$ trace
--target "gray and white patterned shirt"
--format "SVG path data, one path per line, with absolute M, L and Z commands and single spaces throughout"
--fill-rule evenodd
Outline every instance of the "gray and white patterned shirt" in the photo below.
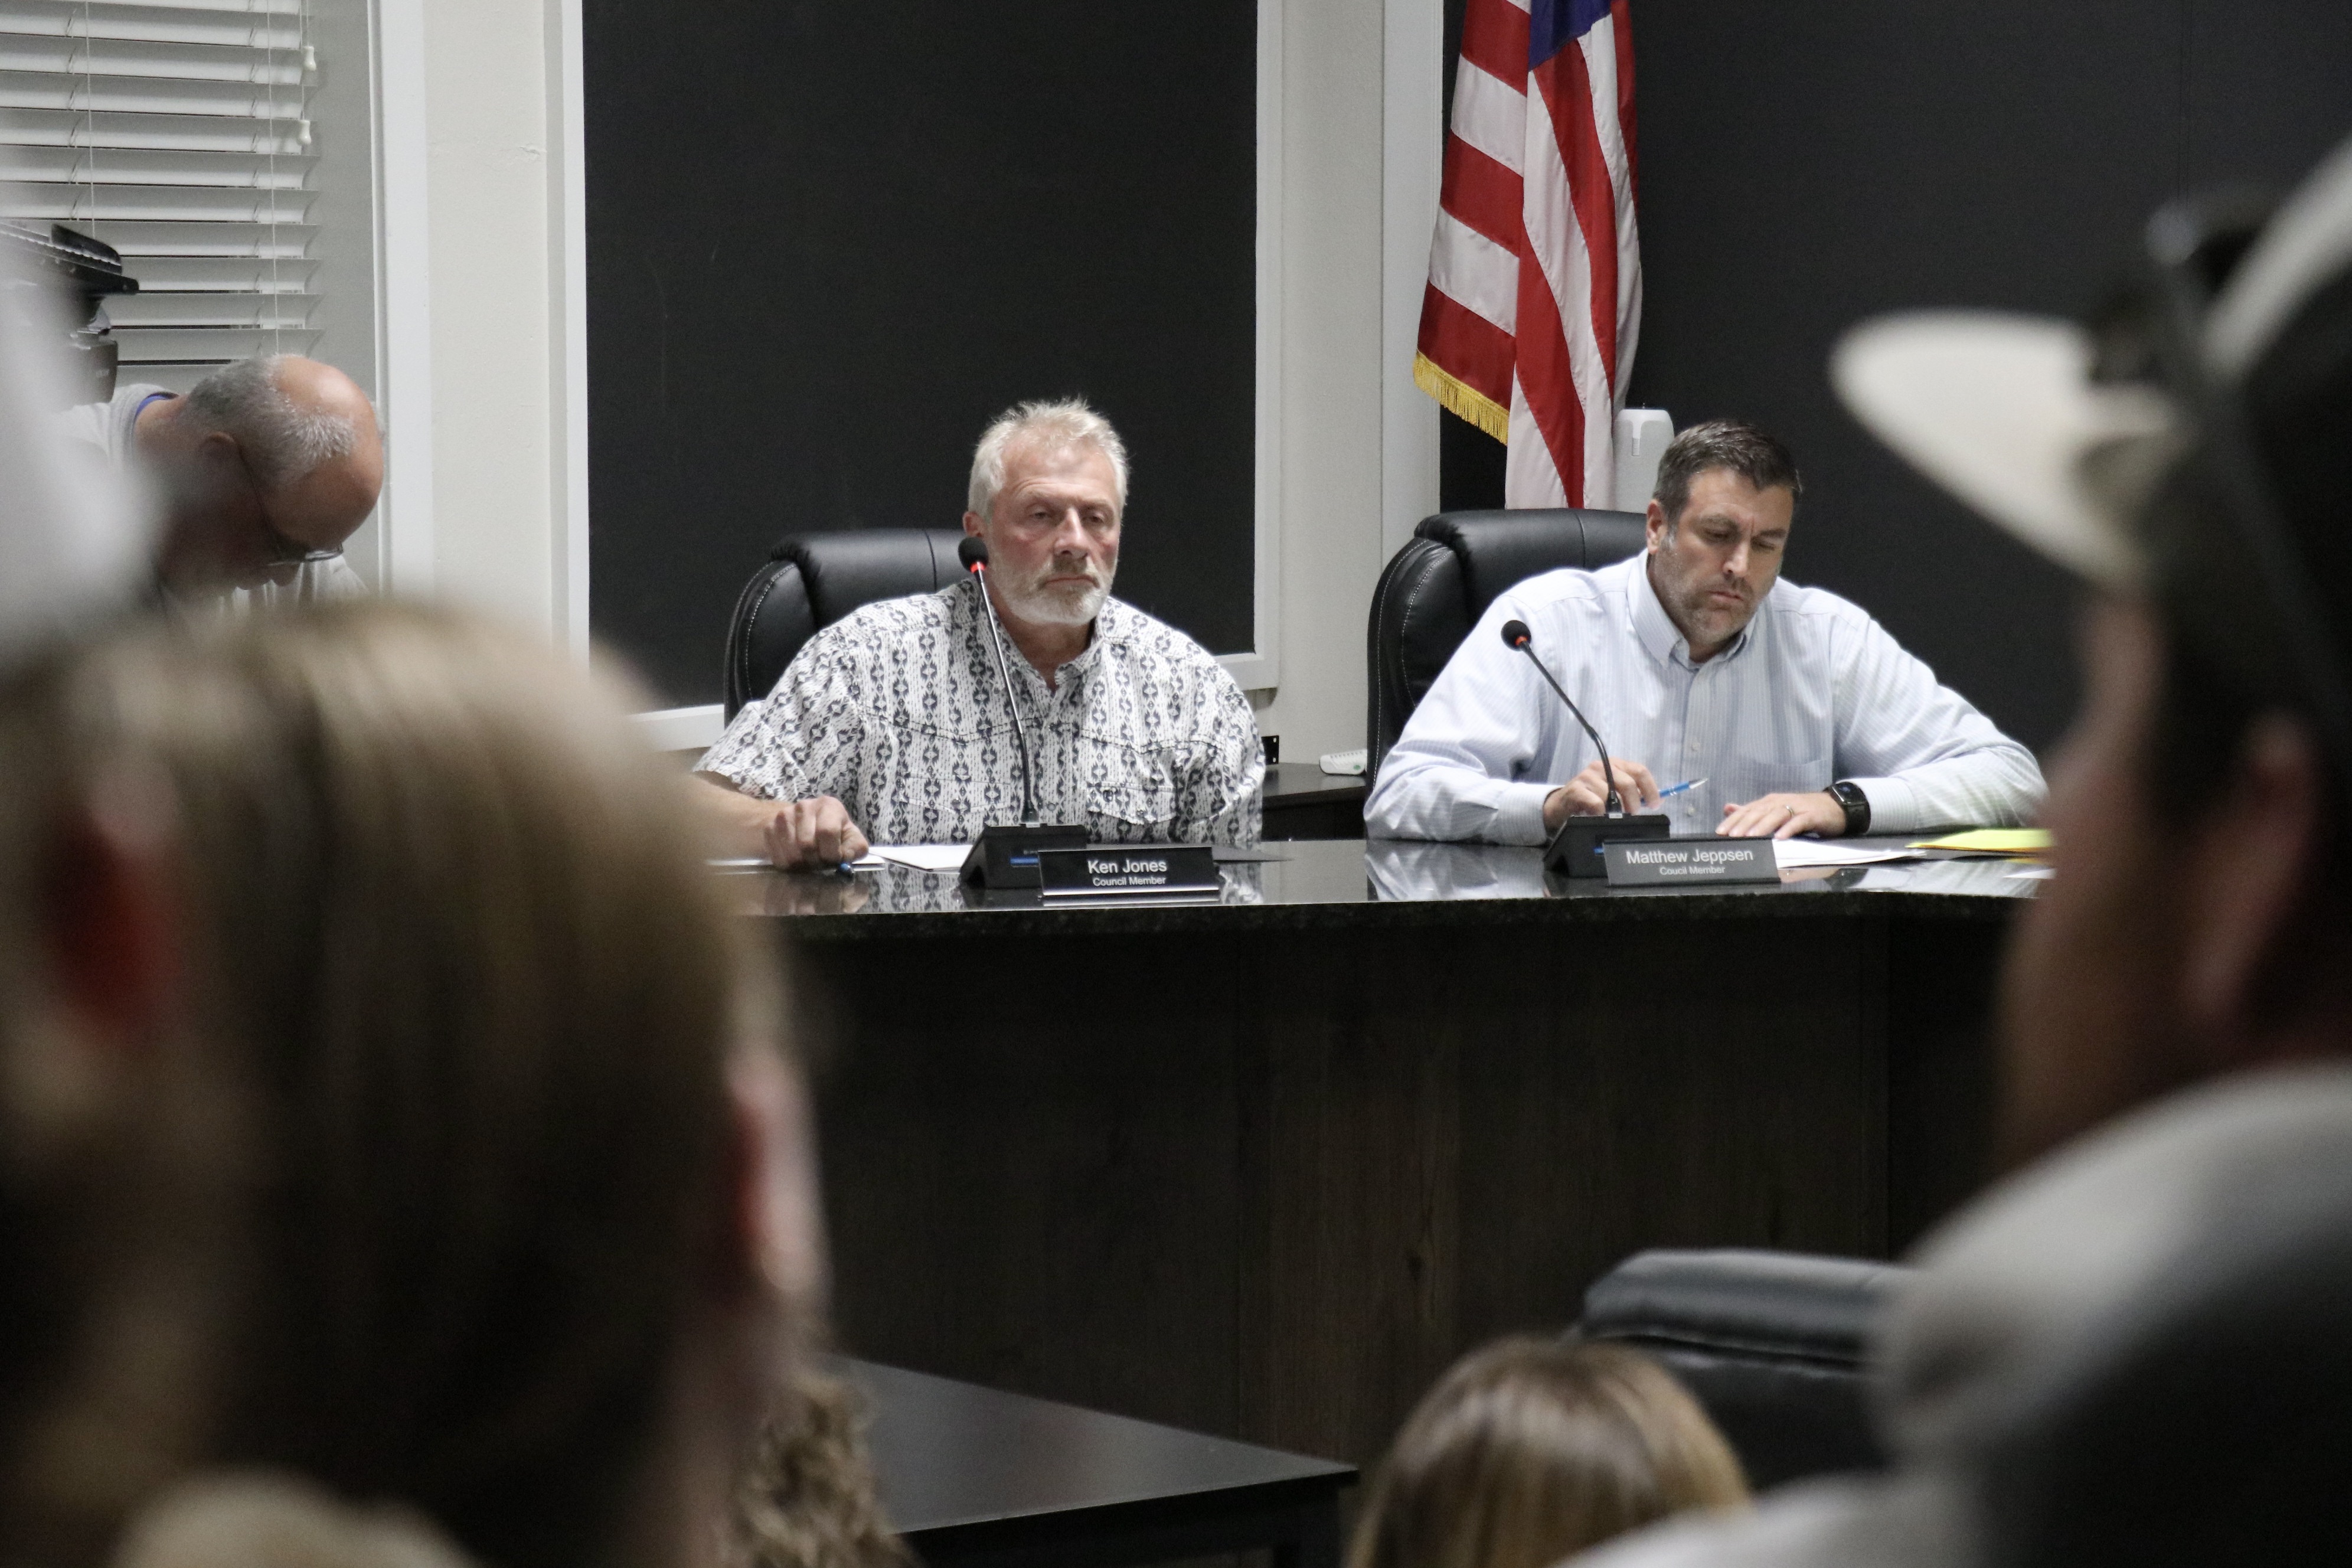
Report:
M 1022 795 L 1016 737 L 975 581 L 967 580 L 933 594 L 871 603 L 819 633 L 802 648 L 766 700 L 748 704 L 697 766 L 761 799 L 835 796 L 873 843 L 970 842 L 984 825 L 1021 821 Z M 1084 826 L 1097 842 L 1255 843 L 1265 764 L 1253 713 L 1234 679 L 1191 637 L 1114 598 L 1105 603 L 1086 651 L 1057 668 L 1054 689 L 1007 642 L 1007 661 L 1034 749 L 1039 819 Z

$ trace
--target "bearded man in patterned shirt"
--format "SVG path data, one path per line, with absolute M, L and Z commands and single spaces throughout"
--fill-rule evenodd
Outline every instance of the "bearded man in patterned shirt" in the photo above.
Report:
M 1264 761 L 1252 711 L 1234 679 L 1192 638 L 1110 595 L 1129 480 L 1126 447 L 1108 422 L 1080 400 L 1023 403 L 990 426 L 974 454 L 963 526 L 990 547 L 986 590 L 1014 656 L 1007 665 L 1028 731 L 1039 819 L 1083 826 L 1094 841 L 1251 844 L 1258 838 Z M 985 825 L 1022 820 L 1021 742 L 998 670 L 980 582 L 969 578 L 939 592 L 870 604 L 820 632 L 799 652 L 765 700 L 748 704 L 697 766 L 703 795 L 737 853 L 765 856 L 782 868 L 830 867 L 862 856 L 872 843 L 954 843 L 972 840 Z

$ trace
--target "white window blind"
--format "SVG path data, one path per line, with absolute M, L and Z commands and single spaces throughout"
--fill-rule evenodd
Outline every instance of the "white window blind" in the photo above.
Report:
M 0 216 L 63 223 L 116 247 L 141 292 L 108 300 L 125 384 L 147 381 L 183 390 L 219 363 L 258 353 L 310 353 L 317 337 L 318 229 L 311 218 L 317 183 L 310 108 L 319 72 L 308 0 L 0 0 Z

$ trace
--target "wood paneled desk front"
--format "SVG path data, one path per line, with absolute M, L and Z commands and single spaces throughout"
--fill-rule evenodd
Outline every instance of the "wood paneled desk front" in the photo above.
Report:
M 1202 907 L 975 909 L 950 878 L 894 869 L 849 880 L 746 873 L 730 881 L 748 912 L 771 918 L 833 1039 L 818 1097 L 839 1337 L 853 1354 L 1297 1451 L 1371 1461 L 1429 1382 L 1459 1352 L 1500 1331 L 1567 1324 L 1588 1281 L 1633 1251 L 1657 1246 L 1752 1245 L 1886 1257 L 1984 1178 L 1990 1075 L 1983 1026 L 2004 921 L 2033 887 L 1999 861 L 1864 868 L 1781 887 L 1685 892 L 1548 883 L 1532 850 L 1337 840 L 1271 845 L 1272 859 L 1228 865 L 1224 900 Z

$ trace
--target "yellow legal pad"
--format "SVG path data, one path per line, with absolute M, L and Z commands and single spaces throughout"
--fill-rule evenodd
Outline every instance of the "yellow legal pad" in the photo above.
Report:
M 1908 847 L 1915 849 L 1937 849 L 1997 854 L 2032 855 L 2046 852 L 2053 845 L 2052 834 L 2044 828 L 1986 828 L 1960 832 L 1932 840 L 1911 843 Z

